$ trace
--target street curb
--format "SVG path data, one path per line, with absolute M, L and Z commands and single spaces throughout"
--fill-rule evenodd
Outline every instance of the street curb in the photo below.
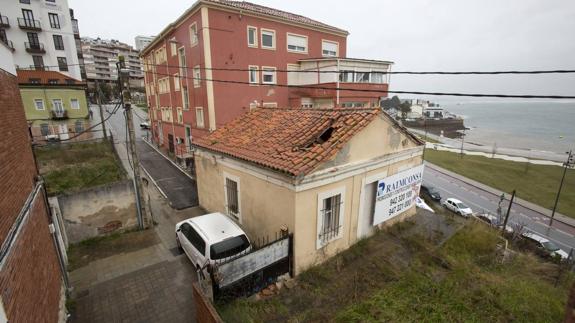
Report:
M 162 152 L 151 144 L 149 141 L 144 138 L 141 138 L 143 142 L 144 142 L 157 152 L 163 157 L 171 163 L 179 170 L 185 175 L 191 179 L 195 181 L 196 179 L 192 176 L 189 174 L 178 165 L 174 162 L 167 156 Z
M 425 163 L 427 167 L 429 167 L 434 170 L 450 177 L 455 178 L 464 182 L 472 186 L 489 193 L 498 196 L 505 192 L 495 189 L 486 185 L 465 177 L 456 173 L 450 171 L 431 163 L 426 161 Z M 524 200 L 520 198 L 515 198 L 514 202 L 526 208 L 541 214 L 546 217 L 550 218 L 551 210 L 544 208 L 540 206 Z M 575 219 L 572 219 L 562 214 L 556 212 L 555 215 L 554 220 L 569 226 L 575 227 Z M 507 197 L 506 200 L 510 200 Z

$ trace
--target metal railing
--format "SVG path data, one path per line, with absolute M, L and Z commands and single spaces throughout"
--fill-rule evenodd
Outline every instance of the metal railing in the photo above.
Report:
M 9 20 L 7 16 L 4 16 L 0 15 L 0 27 L 9 28 L 10 26 Z
M 19 27 L 23 29 L 42 30 L 40 21 L 32 19 L 22 18 L 18 18 L 18 23 Z
M 51 112 L 52 118 L 57 120 L 60 119 L 66 119 L 68 118 L 67 113 L 68 112 L 64 109 L 60 110 L 61 109 L 55 110 L 57 109 L 52 109 Z
M 27 52 L 34 53 L 45 53 L 44 45 L 41 43 L 35 43 L 25 42 L 25 47 Z
M 0 41 L 1 41 L 8 47 L 13 51 L 15 50 L 14 45 L 13 47 L 13 42 L 7 39 L 1 38 L 0 37 Z

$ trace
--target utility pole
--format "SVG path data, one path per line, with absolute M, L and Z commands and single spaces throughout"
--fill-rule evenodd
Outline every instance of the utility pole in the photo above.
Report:
M 549 226 L 550 227 L 552 226 L 554 219 L 554 217 L 558 203 L 560 195 L 566 174 L 568 168 L 573 167 L 575 163 L 574 155 L 571 149 L 568 153 L 567 151 L 568 156 L 567 161 L 563 164 L 564 168 L 559 188 L 557 193 L 556 198 L 552 212 L 550 221 Z
M 121 103 L 122 103 L 125 113 L 128 130 L 128 138 L 127 138 L 132 161 L 133 171 L 133 179 L 136 198 L 137 214 L 138 226 L 140 230 L 144 229 L 144 217 L 146 213 L 146 204 L 141 202 L 142 182 L 140 171 L 140 164 L 136 149 L 136 142 L 133 124 L 133 118 L 131 108 L 131 96 L 129 84 L 129 72 L 126 68 L 125 60 L 124 56 L 119 56 L 118 69 L 118 74 L 120 78 Z
M 104 138 L 107 142 L 107 135 L 102 106 L 102 94 L 99 82 L 96 82 L 97 102 L 99 109 L 100 121 L 101 121 Z
M 463 154 L 464 140 L 466 133 L 465 135 L 465 130 L 467 129 L 464 129 L 462 133 L 461 139 L 462 138 L 461 142 L 460 157 L 461 158 L 463 158 Z
M 514 199 L 516 191 L 514 190 L 513 190 L 506 215 L 502 229 L 502 232 L 505 233 L 506 225 L 507 227 L 508 220 L 510 213 L 511 209 Z

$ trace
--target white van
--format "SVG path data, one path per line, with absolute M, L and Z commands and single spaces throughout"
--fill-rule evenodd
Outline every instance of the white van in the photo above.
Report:
M 231 219 L 227 216 L 221 213 L 213 213 L 187 219 L 176 224 L 175 228 L 177 244 L 186 254 L 196 268 L 204 270 L 207 265 L 214 264 L 216 260 L 232 256 L 251 248 L 250 242 L 244 231 Z

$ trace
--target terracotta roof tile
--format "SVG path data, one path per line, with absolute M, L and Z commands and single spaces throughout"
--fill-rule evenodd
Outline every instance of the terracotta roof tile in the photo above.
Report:
M 243 115 L 205 137 L 194 142 L 195 146 L 222 153 L 296 176 L 312 172 L 319 164 L 332 158 L 343 146 L 350 139 L 372 121 L 379 112 L 379 109 L 345 109 L 259 108 Z

